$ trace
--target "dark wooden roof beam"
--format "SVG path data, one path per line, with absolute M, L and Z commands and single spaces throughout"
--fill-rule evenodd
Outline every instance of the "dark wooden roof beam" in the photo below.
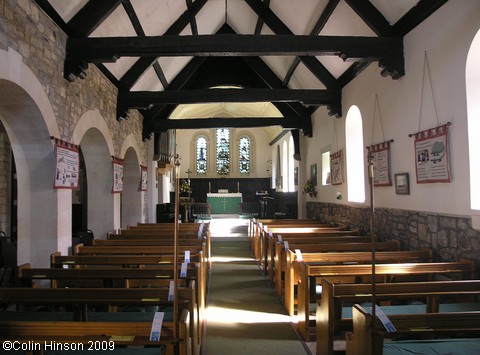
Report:
M 69 36 L 83 37 L 87 37 L 125 0 L 105 0 L 101 1 L 88 1 L 82 9 L 78 11 L 72 19 L 67 23 L 69 30 Z
M 338 56 L 347 61 L 375 61 L 387 57 L 403 56 L 403 38 L 387 37 L 333 36 L 325 36 L 265 35 L 239 35 L 219 34 L 217 35 L 136 37 L 69 38 L 67 42 L 67 58 L 72 59 L 78 57 L 88 62 L 115 62 L 118 58 L 127 56 L 132 57 L 191 56 L 293 56 Z
M 156 120 L 148 124 L 150 129 L 157 132 L 159 131 L 171 129 L 196 129 L 219 128 L 224 127 L 245 128 L 275 126 L 281 126 L 285 129 L 311 129 L 311 117 L 234 117 L 236 118 L 228 117 L 221 118 L 217 117 L 211 117 L 213 118 L 168 119 Z
M 340 91 L 328 90 L 321 90 L 301 89 L 297 90 L 285 89 L 195 89 L 193 90 L 169 91 L 161 91 L 157 92 L 147 91 L 120 91 L 118 95 L 118 101 L 129 105 L 129 108 L 144 109 L 149 107 L 154 104 L 184 104 L 207 103 L 240 102 L 244 103 L 249 102 L 301 102 L 306 105 L 327 105 L 338 99 L 341 95 Z
M 324 27 L 333 12 L 338 4 L 340 0 L 330 0 L 323 11 L 311 32 L 310 31 L 310 35 L 318 35 Z M 299 57 L 296 57 L 294 61 L 290 67 L 283 81 L 283 87 L 287 87 L 290 81 L 293 74 L 301 61 Z

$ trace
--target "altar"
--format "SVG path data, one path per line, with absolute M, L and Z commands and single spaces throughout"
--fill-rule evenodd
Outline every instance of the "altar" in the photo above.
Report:
M 207 203 L 209 203 L 211 207 L 211 214 L 240 214 L 240 204 L 242 201 L 242 193 L 207 193 Z

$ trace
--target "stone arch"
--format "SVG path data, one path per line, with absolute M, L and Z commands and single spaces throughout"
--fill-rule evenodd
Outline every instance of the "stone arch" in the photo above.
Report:
M 106 124 L 98 110 L 90 110 L 83 114 L 76 126 L 72 135 L 73 142 L 80 145 L 85 163 L 88 190 L 87 195 L 88 210 L 87 213 L 88 229 L 92 230 L 95 237 L 105 238 L 107 233 L 120 228 L 120 194 L 112 194 L 112 156 L 114 156 L 113 140 Z
M 71 210 L 71 193 L 67 190 L 53 190 L 55 163 L 54 146 L 50 137 L 59 137 L 59 130 L 53 109 L 46 93 L 39 80 L 23 61 L 22 56 L 10 48 L 7 52 L 0 49 L 0 85 L 2 93 L 0 100 L 0 116 L 10 141 L 17 171 L 18 201 L 17 260 L 19 264 L 28 262 L 35 266 L 47 266 L 49 262 L 49 255 L 53 252 L 58 250 L 64 253 L 68 252 L 68 248 L 71 244 L 71 218 L 66 218 Z
M 129 225 L 135 225 L 139 222 L 145 222 L 144 214 L 142 213 L 145 193 L 144 191 L 140 191 L 141 171 L 139 159 L 139 151 L 138 146 L 133 135 L 126 136 L 126 138 L 121 149 L 120 155 L 124 160 L 123 191 L 121 195 L 121 227 L 125 228 Z

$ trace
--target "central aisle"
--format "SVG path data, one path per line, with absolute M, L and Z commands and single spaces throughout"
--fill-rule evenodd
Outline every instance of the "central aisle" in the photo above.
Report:
M 310 354 L 305 349 L 294 330 L 290 319 L 252 257 L 249 248 L 247 233 L 248 221 L 233 219 L 211 220 L 212 246 L 213 262 L 211 272 L 209 290 L 207 301 L 207 321 L 205 342 L 202 355 L 232 354 L 293 354 Z

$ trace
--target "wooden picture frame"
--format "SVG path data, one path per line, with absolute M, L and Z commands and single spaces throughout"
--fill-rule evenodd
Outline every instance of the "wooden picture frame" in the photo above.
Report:
M 409 183 L 409 174 L 407 173 L 397 173 L 399 174 L 395 174 L 395 190 L 397 195 L 408 195 L 410 194 Z

